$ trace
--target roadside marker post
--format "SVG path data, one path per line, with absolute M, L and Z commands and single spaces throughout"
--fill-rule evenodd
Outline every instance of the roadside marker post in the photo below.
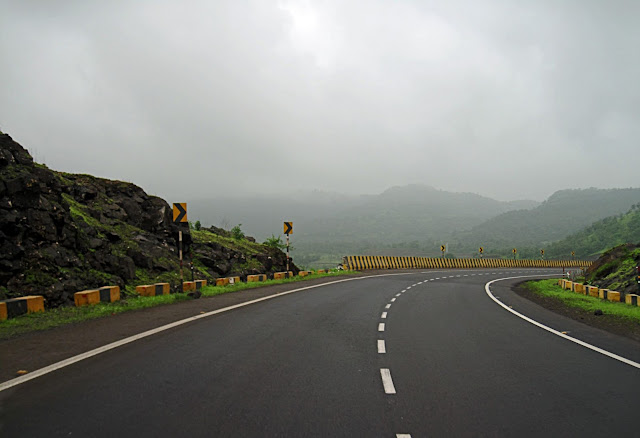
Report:
M 286 271 L 289 272 L 289 258 L 290 260 L 289 251 L 289 237 L 291 233 L 292 235 L 293 229 L 293 224 L 294 223 L 285 221 L 284 224 L 284 233 L 286 236 L 286 247 L 287 251 L 286 256 Z
M 479 250 L 480 258 L 483 258 L 483 254 L 484 250 L 483 247 L 479 247 Z
M 517 249 L 515 248 L 513 248 L 512 251 L 513 255 L 513 259 L 516 260 Z
M 445 245 L 441 245 L 440 249 L 441 249 L 442 254 L 442 258 L 446 258 L 445 257 L 446 246 Z
M 188 225 L 187 214 L 187 203 L 173 203 L 173 222 L 177 224 L 179 227 L 186 222 Z M 180 275 L 181 284 L 184 281 L 183 272 L 183 242 L 182 229 L 179 229 L 179 234 L 178 238 L 179 244 Z
M 541 259 L 544 260 L 544 251 L 545 253 L 544 249 L 541 249 L 540 251 L 541 255 Z

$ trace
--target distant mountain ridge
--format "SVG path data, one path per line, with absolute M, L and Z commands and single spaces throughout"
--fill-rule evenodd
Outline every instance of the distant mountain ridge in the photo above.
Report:
M 456 247 L 466 250 L 472 249 L 480 245 L 488 246 L 493 249 L 508 249 L 515 247 L 547 246 L 568 236 L 606 217 L 623 213 L 640 201 L 640 188 L 612 189 L 579 189 L 563 190 L 556 192 L 540 205 L 532 209 L 511 211 L 499 215 L 467 231 L 456 234 Z

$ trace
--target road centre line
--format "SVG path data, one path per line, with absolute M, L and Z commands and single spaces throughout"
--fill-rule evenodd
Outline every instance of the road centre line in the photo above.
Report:
M 539 277 L 537 276 L 526 275 L 524 276 L 520 276 L 497 279 L 490 281 L 485 284 L 485 292 L 492 300 L 508 311 L 530 323 L 551 333 L 589 349 L 634 367 L 640 369 L 640 363 L 631 360 L 618 355 L 567 335 L 532 319 L 514 310 L 497 299 L 490 290 L 490 286 L 495 282 L 513 279 L 531 277 Z M 545 274 L 541 276 L 556 276 L 559 274 Z
M 396 438 L 411 438 L 411 435 L 409 434 L 396 434 Z
M 387 312 L 383 312 L 381 316 L 382 319 L 386 319 L 387 317 Z
M 394 296 L 397 297 L 401 296 L 402 292 L 397 294 Z
M 396 301 L 396 298 L 393 298 L 389 301 L 394 302 Z
M 378 327 L 378 331 L 380 332 L 384 332 L 385 330 L 385 323 L 379 323 Z
M 383 384 L 384 389 L 386 394 L 396 394 L 396 391 L 391 377 L 390 370 L 386 368 L 382 368 L 384 369 L 380 369 L 381 376 Z
M 391 304 L 387 304 L 385 307 L 385 309 L 389 309 L 391 306 Z
M 381 354 L 386 354 L 386 345 L 384 340 L 379 340 L 377 341 L 378 353 Z

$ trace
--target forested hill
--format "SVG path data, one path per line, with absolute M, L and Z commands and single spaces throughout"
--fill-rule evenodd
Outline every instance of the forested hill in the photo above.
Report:
M 455 240 L 459 249 L 472 249 L 482 245 L 495 249 L 506 249 L 514 247 L 544 247 L 584 228 L 601 219 L 626 212 L 631 206 L 640 202 L 640 188 L 616 189 L 601 189 L 591 188 L 558 191 L 534 209 L 507 212 L 490 219 L 466 232 L 457 233 Z
M 601 220 L 576 233 L 571 235 L 564 239 L 551 245 L 546 251 L 550 257 L 567 257 L 573 250 L 578 258 L 585 258 L 597 256 L 612 247 L 627 243 L 636 244 L 640 244 L 640 203 L 633 206 L 628 212 L 620 215 L 611 216 Z

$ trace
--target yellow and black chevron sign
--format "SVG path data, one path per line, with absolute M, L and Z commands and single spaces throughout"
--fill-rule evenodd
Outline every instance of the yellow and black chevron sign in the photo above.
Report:
M 174 203 L 173 206 L 173 222 L 176 223 L 186 223 L 187 221 L 187 204 L 185 203 Z

